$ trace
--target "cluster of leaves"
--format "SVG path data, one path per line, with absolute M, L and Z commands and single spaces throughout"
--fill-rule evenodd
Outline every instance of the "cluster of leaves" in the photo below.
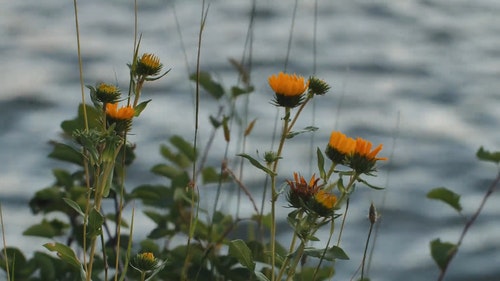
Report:
M 444 277 L 450 264 L 457 253 L 466 234 L 481 212 L 484 205 L 489 197 L 496 188 L 500 180 L 500 169 L 496 178 L 485 193 L 485 194 L 481 203 L 475 212 L 470 218 L 466 218 L 463 230 L 458 241 L 455 243 L 443 241 L 438 237 L 430 242 L 430 247 L 431 255 L 440 270 L 440 274 L 437 280 L 443 280 Z M 461 195 L 445 187 L 437 187 L 428 192 L 427 198 L 440 201 L 446 204 L 455 210 L 463 217 L 466 217 L 462 212 Z M 499 166 L 500 162 L 500 151 L 490 152 L 481 147 L 477 152 L 476 155 L 479 160 L 487 162 L 492 162 Z

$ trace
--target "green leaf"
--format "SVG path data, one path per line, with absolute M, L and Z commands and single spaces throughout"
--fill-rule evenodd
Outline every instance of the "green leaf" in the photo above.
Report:
M 289 132 L 286 138 L 290 139 L 296 136 L 297 135 L 309 132 L 313 132 L 318 130 L 318 127 L 310 126 L 306 127 L 303 130 L 295 132 Z
M 252 165 L 268 174 L 268 175 L 272 176 L 276 176 L 276 174 L 266 167 L 264 166 L 258 161 L 250 156 L 251 155 L 246 154 L 242 153 L 244 154 L 237 154 L 237 156 L 240 156 L 245 158 L 249 160 Z
M 444 187 L 438 187 L 440 188 L 435 188 L 428 192 L 427 194 L 427 198 L 441 201 L 449 205 L 455 209 L 456 211 L 461 212 L 462 208 L 460 202 L 460 195 Z
M 71 135 L 77 130 L 85 130 L 85 121 L 83 112 L 84 112 L 83 108 L 83 104 L 80 104 L 78 108 L 78 114 L 76 118 L 72 120 L 66 120 L 61 123 L 61 127 L 66 134 Z M 87 115 L 87 120 L 89 124 L 89 128 L 95 128 L 99 126 L 99 118 L 100 114 L 94 107 L 90 105 L 86 105 L 85 107 Z
M 30 226 L 28 229 L 23 232 L 23 235 L 30 236 L 35 236 L 49 238 L 53 238 L 56 236 L 62 235 L 64 233 L 63 230 L 67 225 L 61 221 L 56 219 L 52 220 L 53 221 L 48 221 L 44 219 L 41 223 Z
M 254 271 L 256 278 L 260 281 L 269 281 L 269 280 L 266 275 L 259 271 Z
M 234 98 L 235 98 L 241 95 L 248 94 L 254 91 L 254 87 L 250 86 L 246 88 L 246 89 L 235 86 L 231 87 L 231 93 L 233 97 Z
M 181 168 L 186 168 L 190 166 L 191 166 L 192 162 L 186 155 L 172 152 L 170 148 L 169 147 L 165 145 L 161 145 L 160 148 L 160 152 L 163 157 L 171 162 Z
M 224 94 L 224 90 L 222 86 L 218 83 L 213 80 L 211 76 L 208 72 L 199 72 L 198 78 L 196 73 L 191 74 L 189 78 L 193 81 L 197 83 L 197 77 L 201 87 L 204 89 L 216 99 L 220 99 Z
M 325 254 L 325 249 L 308 248 L 304 250 L 304 254 L 306 254 L 313 257 L 320 258 L 322 257 L 326 260 L 330 261 L 334 261 L 335 259 L 348 260 L 349 260 L 349 258 L 342 248 L 335 246 L 331 246 L 333 247 L 328 248 Z M 323 256 L 324 253 L 324 257 Z
M 324 157 L 322 153 L 322 152 L 318 146 L 317 151 L 317 163 L 319 172 L 320 174 L 320 178 L 325 180 L 326 174 L 324 167 Z
M 175 135 L 170 138 L 170 143 L 173 145 L 181 152 L 186 156 L 193 162 L 196 160 L 196 156 L 194 148 L 192 144 L 186 141 L 181 137 L 177 135 Z
M 81 153 L 72 147 L 68 145 L 60 143 L 56 143 L 55 142 L 53 151 L 48 155 L 48 157 L 59 160 L 64 161 L 82 166 L 83 166 L 83 157 Z
M 67 205 L 69 206 L 79 214 L 83 217 L 86 217 L 81 209 L 80 205 L 74 201 L 68 198 L 62 198 Z
M 229 255 L 237 259 L 244 266 L 249 269 L 253 271 L 255 268 L 255 263 L 253 260 L 251 251 L 243 240 L 239 239 L 235 240 L 232 240 L 229 244 Z
M 151 102 L 151 99 L 148 100 L 140 103 L 134 108 L 134 115 L 135 117 L 139 117 L 142 112 L 146 107 L 149 102 Z
M 67 171 L 62 169 L 53 169 L 52 172 L 54 176 L 56 179 L 56 185 L 63 186 L 67 189 L 68 189 L 73 186 L 73 178 L 71 174 Z
M 173 179 L 183 173 L 183 171 L 179 169 L 169 165 L 165 164 L 158 164 L 154 166 L 153 166 L 151 170 L 152 173 L 159 175 L 164 176 L 170 179 Z
M 102 230 L 102 226 L 104 222 L 104 218 L 101 213 L 94 208 L 93 207 L 90 213 L 89 213 L 87 229 L 88 235 L 86 235 L 90 238 L 96 237 L 101 234 Z
M 166 208 L 164 207 L 172 206 L 172 198 L 173 194 L 172 190 L 162 185 L 141 185 L 133 190 L 131 194 L 130 194 L 132 198 L 138 199 L 142 200 L 143 204 L 152 206 L 161 207 Z
M 221 180 L 221 176 L 216 170 L 214 167 L 205 167 L 202 171 L 202 181 L 204 184 L 213 183 L 217 183 Z M 222 177 L 222 181 L 224 181 L 228 179 L 227 176 L 223 176 L 225 177 Z
M 78 269 L 82 268 L 82 266 L 80 262 L 71 248 L 63 244 L 57 242 L 55 243 L 47 243 L 42 246 L 46 247 L 49 251 L 56 252 L 61 260 L 63 260 L 68 263 L 74 267 Z
M 165 216 L 159 213 L 152 211 L 148 211 L 147 210 L 143 211 L 144 214 L 157 224 L 165 224 L 166 219 Z
M 500 162 L 500 151 L 490 152 L 486 150 L 481 146 L 477 152 L 476 155 L 480 161 L 488 161 L 496 163 L 498 165 Z
M 44 253 L 36 252 L 34 255 L 34 260 L 37 264 L 40 269 L 40 277 L 44 280 L 56 280 L 56 273 L 57 271 L 52 260 L 52 257 Z
M 455 244 L 447 242 L 442 242 L 439 238 L 432 241 L 431 241 L 430 245 L 431 255 L 436 263 L 442 271 L 443 270 L 447 267 L 447 266 L 450 261 L 450 260 L 457 248 Z
M 371 184 L 366 181 L 366 180 L 359 178 L 358 177 L 357 181 L 362 183 L 373 189 L 378 190 L 384 190 L 384 188 L 383 187 L 379 187 Z

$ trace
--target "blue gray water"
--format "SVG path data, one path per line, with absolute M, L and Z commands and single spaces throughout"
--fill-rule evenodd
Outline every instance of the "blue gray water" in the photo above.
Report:
M 378 204 L 386 198 L 382 210 L 382 221 L 372 268 L 372 280 L 434 280 L 438 273 L 429 255 L 429 241 L 437 237 L 455 242 L 461 230 L 461 221 L 454 212 L 442 205 L 425 199 L 426 192 L 436 186 L 447 186 L 462 194 L 464 212 L 468 214 L 474 211 L 496 170 L 494 166 L 476 162 L 474 153 L 481 144 L 492 150 L 500 149 L 500 79 L 500 1 L 467 1 L 410 0 L 404 1 L 319 1 L 316 74 L 332 84 L 332 91 L 315 103 L 315 118 L 309 109 L 298 126 L 314 125 L 320 128 L 315 137 L 313 146 L 325 147 L 331 129 L 341 130 L 351 136 L 359 136 L 385 145 L 382 156 L 394 155 L 389 163 L 381 166 L 374 183 L 387 186 L 387 192 L 374 192 L 361 186 L 352 202 L 350 216 L 352 223 L 346 228 L 344 248 L 350 254 L 352 262 L 338 262 L 339 280 L 348 280 L 359 262 L 368 224 L 366 214 L 371 200 Z M 48 140 L 58 138 L 60 121 L 73 117 L 80 99 L 73 6 L 71 1 L 4 1 L 0 13 L 0 163 L 0 194 L 7 231 L 6 238 L 9 245 L 29 249 L 45 240 L 27 240 L 19 234 L 35 219 L 29 212 L 27 201 L 35 191 L 52 183 L 50 168 L 61 167 L 61 163 L 45 158 L 50 151 Z M 137 122 L 131 139 L 138 144 L 138 162 L 131 173 L 131 184 L 162 181 L 147 172 L 151 166 L 161 161 L 157 147 L 175 133 L 191 139 L 193 123 L 192 89 L 186 74 L 194 69 L 201 1 L 176 1 L 163 0 L 139 1 L 139 30 L 143 35 L 142 52 L 155 52 L 172 71 L 163 79 L 147 86 L 144 94 L 154 100 Z M 117 82 L 125 90 L 133 40 L 133 1 L 105 1 L 89 0 L 78 3 L 85 84 L 101 81 Z M 294 1 L 284 1 L 258 1 L 254 28 L 252 80 L 256 89 L 249 99 L 249 119 L 258 118 L 255 131 L 247 146 L 248 153 L 268 150 L 276 110 L 269 103 L 271 94 L 265 77 L 284 68 Z M 212 72 L 226 87 L 235 84 L 236 75 L 226 59 L 242 57 L 252 1 L 222 1 L 211 2 L 202 44 L 201 64 L 203 69 Z M 494 194 L 466 239 L 449 272 L 449 280 L 500 280 L 500 235 L 498 194 Z M 313 43 L 314 1 L 299 1 L 287 71 L 309 76 L 314 70 Z M 285 153 L 281 174 L 286 176 L 308 162 L 309 136 L 295 138 Z M 202 118 L 217 109 L 217 105 L 203 98 Z M 210 156 L 214 161 L 221 157 L 219 144 Z M 180 24 L 182 42 L 176 27 L 175 14 Z M 209 132 L 201 131 L 201 140 L 206 139 Z

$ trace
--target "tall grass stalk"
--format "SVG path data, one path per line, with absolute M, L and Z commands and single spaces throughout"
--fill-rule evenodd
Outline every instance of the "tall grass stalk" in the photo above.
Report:
M 7 245 L 5 235 L 5 226 L 3 218 L 2 206 L 0 202 L 0 224 L 2 228 L 2 236 L 3 250 L 3 254 L 5 258 L 5 267 L 7 278 L 7 280 L 11 281 L 10 277 L 9 260 L 7 253 Z
M 208 14 L 209 6 L 205 8 L 205 0 L 203 0 L 200 18 L 200 27 L 198 37 L 196 68 L 196 76 L 195 99 L 195 109 L 194 132 L 194 138 L 193 143 L 194 155 L 197 155 L 197 148 L 199 120 L 200 94 L 200 79 L 201 57 L 201 50 L 203 34 Z M 190 218 L 189 233 L 186 248 L 186 255 L 183 268 L 181 274 L 181 280 L 188 280 L 187 276 L 187 272 L 190 261 L 190 254 L 191 242 L 193 238 L 198 217 L 198 208 L 199 202 L 195 198 L 195 189 L 197 192 L 196 175 L 197 161 L 195 157 L 192 167 L 192 172 L 193 178 L 190 186 L 186 187 L 193 189 L 191 193 L 191 207 Z

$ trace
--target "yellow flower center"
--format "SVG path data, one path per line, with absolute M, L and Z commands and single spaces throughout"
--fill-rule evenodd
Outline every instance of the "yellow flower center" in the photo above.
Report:
M 293 74 L 294 75 L 286 74 L 281 72 L 277 75 L 271 75 L 268 80 L 270 86 L 276 94 L 287 96 L 298 96 L 302 94 L 308 88 L 308 83 L 304 83 L 304 77 Z
M 150 54 L 144 53 L 139 61 L 139 62 L 148 67 L 154 69 L 155 69 L 161 66 L 160 60 L 158 57 L 153 54 Z
M 104 83 L 102 83 L 98 85 L 97 90 L 98 91 L 107 94 L 114 94 L 120 91 L 118 89 L 116 86 Z
M 151 262 L 155 261 L 155 257 L 154 257 L 153 253 L 149 252 L 145 252 L 140 254 L 140 258 L 144 260 L 151 261 Z

